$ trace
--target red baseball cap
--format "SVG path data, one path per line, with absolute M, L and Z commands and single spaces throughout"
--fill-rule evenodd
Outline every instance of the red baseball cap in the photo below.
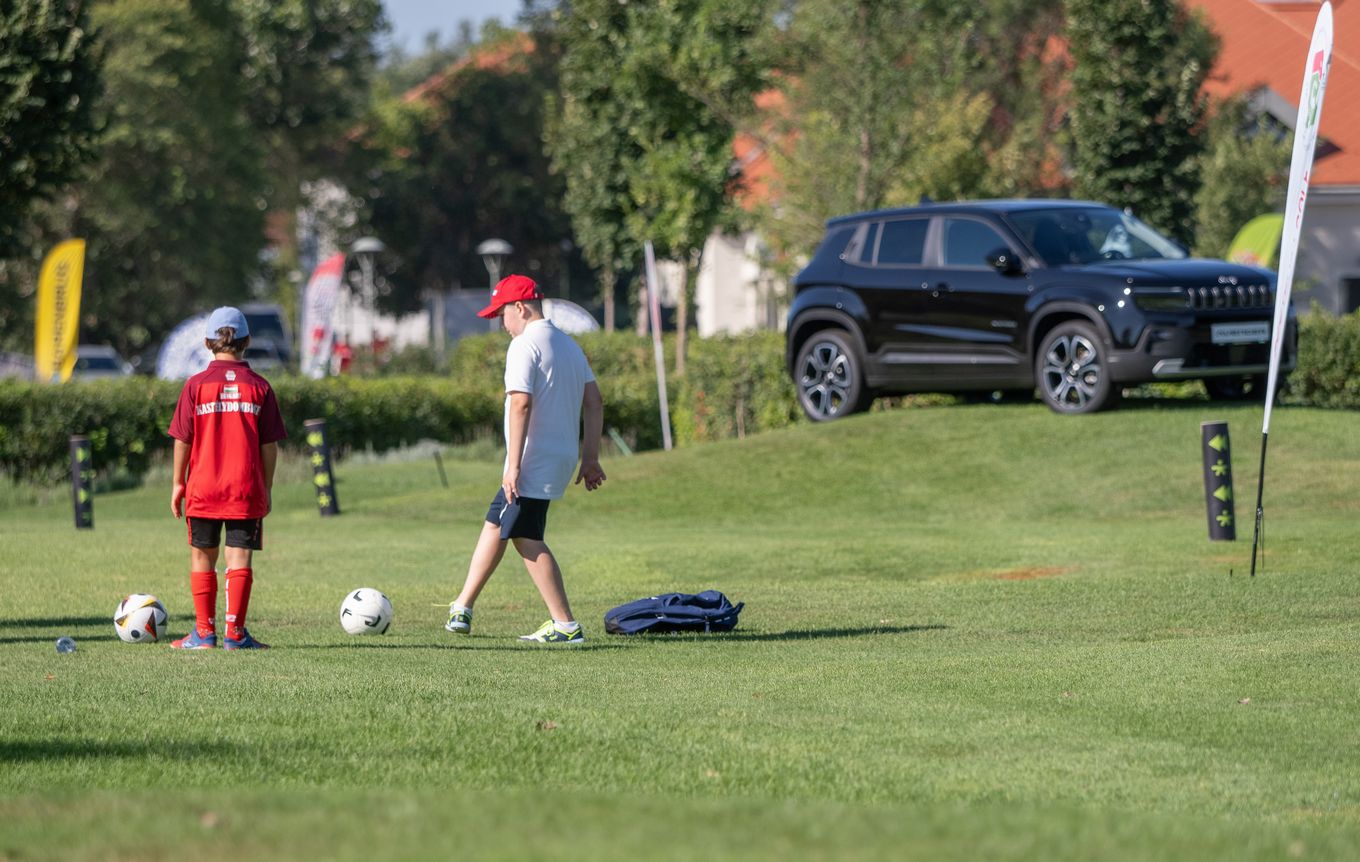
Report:
M 524 275 L 512 274 L 501 280 L 492 291 L 490 305 L 478 312 L 478 316 L 484 318 L 494 318 L 505 305 L 520 301 L 543 299 L 543 293 L 535 281 Z

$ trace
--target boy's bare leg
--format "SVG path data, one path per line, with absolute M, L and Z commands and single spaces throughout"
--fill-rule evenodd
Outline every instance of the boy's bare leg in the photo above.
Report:
M 248 548 L 238 548 L 230 546 L 226 548 L 225 557 L 227 570 L 247 569 L 251 568 L 252 550 Z
M 191 562 L 191 571 L 198 572 L 214 572 L 220 548 L 201 548 L 190 546 Z
M 530 575 L 554 620 L 565 622 L 574 620 L 566 595 L 560 569 L 548 546 L 542 541 L 515 537 L 514 542 L 517 550 L 522 557 Z
M 470 561 L 467 576 L 462 590 L 456 600 L 456 604 L 471 609 L 477 598 L 503 557 L 507 543 L 500 538 L 500 526 L 485 521 Z

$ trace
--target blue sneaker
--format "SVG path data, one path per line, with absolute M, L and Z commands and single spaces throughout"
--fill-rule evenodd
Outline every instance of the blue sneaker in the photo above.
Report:
M 224 650 L 251 649 L 269 649 L 268 645 L 254 639 L 247 630 L 241 629 L 241 638 L 235 639 L 229 636 L 224 636 Z
M 549 620 L 536 631 L 528 635 L 520 636 L 519 640 L 540 643 L 558 645 L 576 645 L 583 644 L 585 640 L 583 630 L 579 625 L 574 631 L 567 631 L 558 626 L 555 622 Z
M 195 627 L 190 634 L 171 643 L 172 648 L 189 650 L 210 649 L 216 648 L 218 639 L 216 631 L 206 636 L 201 636 Z

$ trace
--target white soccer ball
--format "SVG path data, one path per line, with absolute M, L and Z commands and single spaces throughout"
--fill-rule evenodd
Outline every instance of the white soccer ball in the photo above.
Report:
M 360 588 L 349 593 L 341 604 L 339 617 L 342 628 L 351 635 L 383 634 L 389 629 L 393 615 L 393 607 L 388 598 L 380 591 L 370 588 Z
M 147 594 L 132 594 L 123 599 L 118 605 L 113 618 L 116 632 L 121 640 L 128 643 L 157 642 L 164 629 L 168 617 L 166 609 L 155 596 Z

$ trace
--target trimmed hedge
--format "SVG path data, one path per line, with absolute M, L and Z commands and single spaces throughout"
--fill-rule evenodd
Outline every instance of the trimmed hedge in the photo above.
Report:
M 41 482 L 56 481 L 68 470 L 68 436 L 79 433 L 90 437 L 96 470 L 143 474 L 155 453 L 170 450 L 172 442 L 166 433 L 182 383 L 136 377 L 127 379 L 53 386 L 11 382 L 0 383 L 0 468 L 13 478 Z M 457 443 L 482 434 L 500 432 L 503 398 L 498 382 L 475 387 L 444 377 L 366 379 L 334 378 L 321 380 L 281 377 L 272 381 L 290 437 L 282 445 L 301 449 L 304 420 L 326 418 L 331 446 L 341 456 L 351 450 L 386 451 L 428 439 Z M 607 423 L 618 428 L 643 449 L 660 445 L 654 384 L 644 379 L 602 380 Z
M 1327 408 L 1360 409 L 1360 310 L 1338 318 L 1315 309 L 1299 317 L 1299 352 L 1297 368 L 1289 377 L 1288 403 Z
M 666 335 L 663 345 L 674 438 L 680 444 L 743 436 L 792 424 L 802 415 L 784 365 L 784 334 L 775 331 L 690 340 L 685 377 L 674 375 L 674 335 Z M 635 437 L 641 449 L 662 445 L 651 338 L 623 332 L 596 332 L 576 336 L 598 379 L 606 402 L 606 425 L 615 427 L 626 436 Z M 489 378 L 496 384 L 501 380 L 507 343 L 505 335 L 494 333 L 461 339 L 449 367 L 454 378 L 465 382 Z M 612 409 L 620 398 L 625 402 Z
M 450 373 L 443 376 L 305 379 L 285 376 L 273 381 L 291 439 L 284 445 L 301 447 L 303 420 L 326 418 L 333 449 L 385 451 L 428 439 L 454 443 L 501 430 L 504 334 L 463 338 L 450 361 Z M 0 468 L 15 478 L 46 483 L 66 474 L 69 434 L 84 433 L 92 440 L 96 469 L 141 474 L 156 453 L 171 448 L 165 432 L 182 384 L 143 378 L 52 386 L 0 380 Z M 776 332 L 691 340 L 686 377 L 668 380 L 674 436 L 679 445 L 753 434 L 803 421 L 784 364 L 784 336 Z M 648 449 L 662 445 L 650 339 L 627 333 L 592 333 L 579 338 L 597 374 L 606 405 L 606 428 L 616 428 L 635 448 Z M 1360 312 L 1339 318 L 1312 312 L 1300 317 L 1300 356 L 1287 398 L 1290 404 L 1360 410 Z M 673 360 L 673 340 L 664 347 L 668 366 Z
M 741 336 L 724 336 L 692 341 L 688 352 L 685 377 L 679 382 L 677 397 L 672 406 L 672 419 L 677 442 L 681 444 L 745 436 L 790 425 L 802 417 L 795 390 L 784 364 L 785 336 L 778 332 L 760 332 Z

